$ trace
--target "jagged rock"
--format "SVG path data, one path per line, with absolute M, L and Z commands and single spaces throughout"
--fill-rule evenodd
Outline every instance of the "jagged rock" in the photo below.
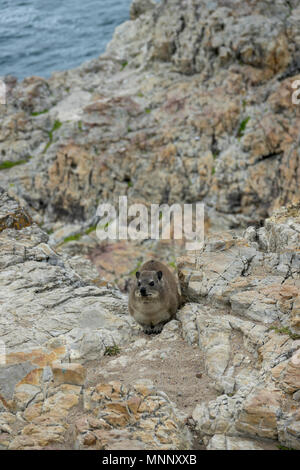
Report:
M 291 316 L 291 327 L 293 331 L 298 332 L 300 331 L 300 299 L 298 294 L 298 297 L 295 298 L 292 309 Z
M 123 430 L 122 438 L 134 443 L 140 442 L 149 449 L 189 449 L 191 436 L 178 415 L 176 410 L 169 400 L 155 390 L 154 386 L 148 381 L 142 380 L 138 383 L 134 384 L 129 389 L 119 382 L 111 382 L 107 384 L 99 384 L 95 387 L 89 388 L 84 391 L 84 409 L 93 413 L 97 420 L 85 420 L 83 428 L 77 424 L 78 433 L 77 442 L 77 447 L 82 448 L 93 446 L 99 449 L 115 449 L 114 441 L 117 436 L 114 428 Z
M 21 434 L 12 439 L 9 445 L 9 449 L 16 450 L 30 448 L 43 448 L 51 444 L 64 442 L 64 436 L 68 427 L 66 417 L 70 410 L 78 404 L 81 388 L 80 386 L 68 385 L 64 384 L 57 388 L 53 394 L 41 403 L 29 406 L 24 414 L 25 419 L 29 422 L 23 428 Z M 32 408 L 36 411 L 32 414 Z
M 263 448 L 253 441 L 246 439 L 239 438 L 235 437 L 231 437 L 220 434 L 217 434 L 212 437 L 207 446 L 207 450 L 263 450 Z
M 86 370 L 83 366 L 79 364 L 59 363 L 52 363 L 52 371 L 54 383 L 59 384 L 83 385 L 85 381 L 86 375 Z
M 182 290 L 189 301 L 177 314 L 182 323 L 183 335 L 188 342 L 199 345 L 204 354 L 205 369 L 212 380 L 215 388 L 222 395 L 206 404 L 198 404 L 193 413 L 193 420 L 203 442 L 210 449 L 253 448 L 264 444 L 258 439 L 268 439 L 290 448 L 299 448 L 298 416 L 291 401 L 292 394 L 296 401 L 299 388 L 299 355 L 300 339 L 294 318 L 298 308 L 300 274 L 297 245 L 292 245 L 296 239 L 290 231 L 285 232 L 285 227 L 293 226 L 294 219 L 298 217 L 298 210 L 292 214 L 286 207 L 268 220 L 268 230 L 264 228 L 266 242 L 263 247 L 260 240 L 262 230 L 257 231 L 254 227 L 247 229 L 244 237 L 233 232 L 226 232 L 208 237 L 201 252 L 180 258 L 178 265 Z M 256 443 L 244 441 L 248 437 L 256 439 Z M 289 233 L 284 243 L 281 237 L 283 233 Z
M 14 391 L 15 386 L 32 370 L 34 369 L 34 365 L 27 361 L 25 362 L 19 362 L 21 363 L 6 366 L 2 364 L 0 367 L 0 390 L 1 396 L 0 394 L 1 399 L 5 402 L 11 399 Z
M 1 110 L 0 143 L 2 186 L 27 203 L 29 214 L 39 213 L 43 223 L 50 225 L 57 221 L 81 224 L 93 219 L 99 201 L 109 201 L 116 204 L 119 195 L 127 194 L 130 202 L 163 203 L 205 201 L 209 218 L 229 227 L 244 226 L 259 222 L 270 215 L 274 208 L 286 203 L 299 201 L 299 160 L 298 131 L 299 107 L 292 103 L 292 83 L 299 78 L 298 55 L 298 30 L 299 10 L 296 4 L 289 5 L 276 1 L 271 7 L 268 1 L 260 1 L 253 12 L 245 2 L 224 6 L 221 0 L 212 5 L 211 1 L 191 2 L 187 5 L 184 0 L 169 0 L 157 3 L 151 0 L 136 0 L 131 7 L 132 19 L 117 28 L 105 54 L 73 70 L 54 73 L 49 80 L 33 76 L 10 88 L 6 107 Z
M 15 387 L 14 391 L 13 400 L 13 409 L 18 410 L 24 411 L 30 403 L 35 403 L 43 399 L 42 388 L 39 386 L 26 383 L 21 383 L 24 381 L 20 381 Z
M 300 245 L 300 204 L 291 204 L 286 207 L 283 207 L 274 212 L 270 218 L 266 219 L 263 228 L 255 229 L 255 227 L 249 227 L 244 234 L 247 239 L 251 242 L 258 242 L 258 246 L 264 251 L 275 252 L 279 253 L 284 251 L 293 250 L 298 250 Z
M 72 425 L 73 446 L 78 449 L 114 449 L 121 448 L 127 442 L 128 449 L 185 449 L 191 446 L 191 435 L 177 411 L 167 398 L 158 392 L 145 380 L 132 385 L 129 389 L 117 382 L 112 382 L 91 387 L 85 389 L 83 394 L 84 400 L 84 415 L 76 419 Z M 81 392 L 80 386 L 62 384 L 57 387 L 54 383 L 48 392 L 48 398 L 33 404 L 29 404 L 23 414 L 24 421 L 21 433 L 17 436 L 10 429 L 7 423 L 15 423 L 15 416 L 8 413 L 1 413 L 0 418 L 1 430 L 9 434 L 8 439 L 0 441 L 4 447 L 11 449 L 38 449 L 62 444 L 67 430 L 71 430 L 68 416 L 70 411 L 79 405 L 79 399 Z M 117 443 L 120 438 L 119 447 Z
M 272 374 L 276 382 L 278 382 L 280 387 L 287 392 L 292 393 L 297 392 L 300 388 L 300 349 L 295 352 L 289 360 L 281 362 L 276 366 L 272 370 Z M 299 344 L 300 347 L 300 341 Z
M 196 428 L 200 435 L 204 440 L 204 442 L 208 442 L 210 436 L 217 434 L 223 434 L 231 436 L 234 436 L 238 434 L 235 423 L 243 406 L 243 402 L 251 389 L 252 388 L 243 387 L 234 396 L 230 397 L 226 395 L 220 395 L 217 399 L 212 401 L 207 404 L 200 404 L 195 407 L 192 415 L 196 424 Z
M 108 346 L 120 345 L 132 336 L 132 321 L 127 312 L 127 298 L 115 289 L 99 288 L 94 285 L 93 272 L 83 271 L 84 261 L 61 258 L 47 243 L 48 236 L 34 224 L 27 226 L 27 222 L 23 228 L 19 225 L 14 228 L 12 224 L 0 232 L 1 260 L 0 264 L 1 306 L 0 336 L 5 347 L 5 354 L 0 363 L 0 396 L 3 407 L 12 410 L 24 410 L 30 402 L 40 402 L 44 381 L 43 374 L 47 376 L 47 366 L 52 365 L 52 373 L 48 374 L 55 382 L 61 383 L 82 384 L 85 377 L 85 369 L 79 364 L 60 364 L 61 361 L 84 362 L 90 359 L 95 359 L 104 354 Z M 2 193 L 1 212 L 16 220 L 22 212 L 20 206 L 6 195 Z
M 278 436 L 277 423 L 277 417 L 280 413 L 282 402 L 282 394 L 277 391 L 263 390 L 248 397 L 245 402 L 242 410 L 236 423 L 236 429 L 248 435 L 274 439 Z
M 230 307 L 233 313 L 244 317 L 249 320 L 262 322 L 266 324 L 279 323 L 285 328 L 290 328 L 293 333 L 298 334 L 299 312 L 300 260 L 298 251 L 291 251 L 290 247 L 279 242 L 280 250 L 274 252 L 276 245 L 268 244 L 268 251 L 261 251 L 252 230 L 250 234 L 249 229 L 246 235 L 246 239 L 233 232 L 227 232 L 219 235 L 217 241 L 215 235 L 208 237 L 201 252 L 197 255 L 181 258 L 178 263 L 181 286 L 186 299 L 192 301 L 199 301 L 206 298 L 214 305 L 224 308 Z M 276 219 L 274 215 L 272 232 L 274 240 L 275 233 L 283 233 L 282 228 L 276 229 Z M 298 211 L 295 218 L 289 217 L 289 225 L 296 223 Z M 289 209 L 281 210 L 281 221 L 285 214 L 289 213 Z
M 133 0 L 131 4 L 130 11 L 130 16 L 132 20 L 136 19 L 137 18 L 141 15 L 155 8 L 156 4 L 154 0 Z
M 295 250 L 299 249 L 300 243 L 300 205 L 294 205 L 287 208 L 283 208 L 279 211 L 275 212 L 273 216 L 265 221 L 265 228 L 268 241 L 269 251 L 273 251 L 280 252 L 284 250 Z
M 267 329 L 263 327 L 250 322 L 239 319 L 234 316 L 224 312 L 216 315 L 214 309 L 196 304 L 188 304 L 178 312 L 178 318 L 182 319 L 183 335 L 189 342 L 192 334 L 193 342 L 197 344 L 204 353 L 205 368 L 209 376 L 213 381 L 215 387 L 220 393 L 224 392 L 230 395 L 244 386 L 255 385 L 260 375 L 256 369 L 255 364 L 259 354 L 264 355 L 260 348 L 268 338 L 267 333 Z
M 293 449 L 300 450 L 300 414 L 298 409 L 296 412 L 292 412 L 288 414 L 284 414 L 281 420 L 279 420 L 278 429 L 280 442 L 285 446 Z
M 149 383 L 122 384 L 102 382 L 95 386 L 84 386 L 86 366 L 117 346 L 126 344 L 126 352 L 138 350 L 139 330 L 127 313 L 127 297 L 103 282 L 106 275 L 113 282 L 120 278 L 126 291 L 126 276 L 137 268 L 128 264 L 131 259 L 142 261 L 139 245 L 114 244 L 99 247 L 93 229 L 97 204 L 108 201 L 117 205 L 119 195 L 127 195 L 130 202 L 154 203 L 205 202 L 208 218 L 223 228 L 251 226 L 243 235 L 231 231 L 210 235 L 201 252 L 182 257 L 178 264 L 183 297 L 189 302 L 178 312 L 177 320 L 167 325 L 159 338 L 172 345 L 181 330 L 186 341 L 202 352 L 204 371 L 216 393 L 207 402 L 201 399 L 193 411 L 194 426 L 208 449 L 260 448 L 266 438 L 287 447 L 299 449 L 299 344 L 300 322 L 299 189 L 300 173 L 298 135 L 299 108 L 291 101 L 292 83 L 299 78 L 299 10 L 297 2 L 258 1 L 254 9 L 240 0 L 233 6 L 222 2 L 170 0 L 158 3 L 136 0 L 131 7 L 132 20 L 118 27 L 105 54 L 71 71 L 54 73 L 49 81 L 35 76 L 18 83 L 8 78 L 7 106 L 0 108 L 0 162 L 1 184 L 16 200 L 0 190 L 0 336 L 5 342 L 0 352 L 0 448 L 33 449 L 63 446 L 67 431 L 74 447 L 102 449 L 130 448 L 147 449 L 191 448 L 191 440 L 182 418 L 166 396 Z M 159 353 L 163 361 L 166 351 L 145 349 L 145 358 L 151 362 Z M 126 354 L 111 360 L 114 367 L 125 367 L 130 362 Z M 101 277 L 79 253 L 99 261 Z M 147 244 L 147 254 L 162 253 Z M 71 413 L 84 413 L 73 423 Z M 51 239 L 37 224 L 46 226 Z M 282 204 L 288 206 L 270 214 Z M 256 228 L 266 218 L 264 227 Z
M 1 307 L 0 337 L 5 339 L 5 355 L 1 356 L 0 375 L 0 449 L 34 449 L 51 448 L 64 445 L 66 433 L 70 433 L 70 446 L 77 448 L 114 449 L 124 445 L 140 449 L 186 449 L 191 447 L 191 435 L 184 423 L 184 418 L 176 409 L 165 394 L 156 390 L 152 383 L 146 380 L 139 380 L 128 389 L 120 383 L 106 383 L 93 387 L 85 387 L 87 369 L 81 364 L 91 360 L 97 360 L 109 350 L 130 341 L 138 328 L 127 313 L 127 297 L 115 289 L 108 287 L 96 287 L 84 260 L 60 255 L 47 244 L 48 237 L 36 224 L 24 227 L 6 228 L 0 232 L 1 260 L 0 267 Z M 179 322 L 174 320 L 165 327 L 161 340 L 168 341 L 178 338 Z M 6 195 L 2 198 L 12 217 L 21 212 L 21 207 Z M 83 429 L 81 420 L 75 425 L 69 415 L 76 410 L 85 413 Z M 85 408 L 80 411 L 82 395 Z
M 19 230 L 32 224 L 32 220 L 25 210 L 20 208 L 15 200 L 8 197 L 7 193 L 0 188 L 0 206 L 1 210 L 0 215 L 0 232 L 6 229 L 14 229 Z

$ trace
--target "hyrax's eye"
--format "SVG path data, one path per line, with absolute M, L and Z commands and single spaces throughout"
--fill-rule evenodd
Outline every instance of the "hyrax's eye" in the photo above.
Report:
M 152 281 L 150 282 L 149 283 L 150 286 L 154 286 L 154 282 Z
M 138 286 L 141 286 L 141 282 L 139 280 L 138 282 Z

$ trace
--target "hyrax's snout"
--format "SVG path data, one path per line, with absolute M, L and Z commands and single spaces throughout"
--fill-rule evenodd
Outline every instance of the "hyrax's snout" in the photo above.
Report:
M 144 288 L 143 286 L 140 290 L 140 292 L 142 296 L 146 296 L 147 294 L 145 286 Z

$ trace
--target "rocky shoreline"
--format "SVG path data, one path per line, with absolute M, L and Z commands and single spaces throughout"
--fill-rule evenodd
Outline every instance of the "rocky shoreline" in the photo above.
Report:
M 300 449 L 300 198 L 299 107 L 291 102 L 292 83 L 300 77 L 299 1 L 225 2 L 166 0 L 156 4 L 150 0 L 133 0 L 130 20 L 118 28 L 105 54 L 73 70 L 53 74 L 49 81 L 35 76 L 18 83 L 13 77 L 6 77 L 8 105 L 0 106 L 0 350 L 0 449 L 218 449 Z M 173 241 L 101 244 L 95 237 L 96 211 L 99 202 L 118 203 L 118 196 L 127 194 L 129 202 L 156 203 L 205 203 L 208 231 L 202 251 L 186 253 L 182 244 Z M 131 275 L 143 260 L 157 255 L 177 271 L 185 303 L 159 336 L 148 339 L 128 313 L 126 292 Z

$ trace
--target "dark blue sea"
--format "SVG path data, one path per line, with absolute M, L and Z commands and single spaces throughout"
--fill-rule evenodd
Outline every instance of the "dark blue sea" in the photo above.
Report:
M 0 0 L 0 76 L 11 74 L 21 79 L 28 76 L 36 75 L 48 78 L 53 71 L 63 70 L 76 67 L 86 60 L 97 57 L 104 51 L 113 34 L 115 27 L 128 19 L 131 0 Z

